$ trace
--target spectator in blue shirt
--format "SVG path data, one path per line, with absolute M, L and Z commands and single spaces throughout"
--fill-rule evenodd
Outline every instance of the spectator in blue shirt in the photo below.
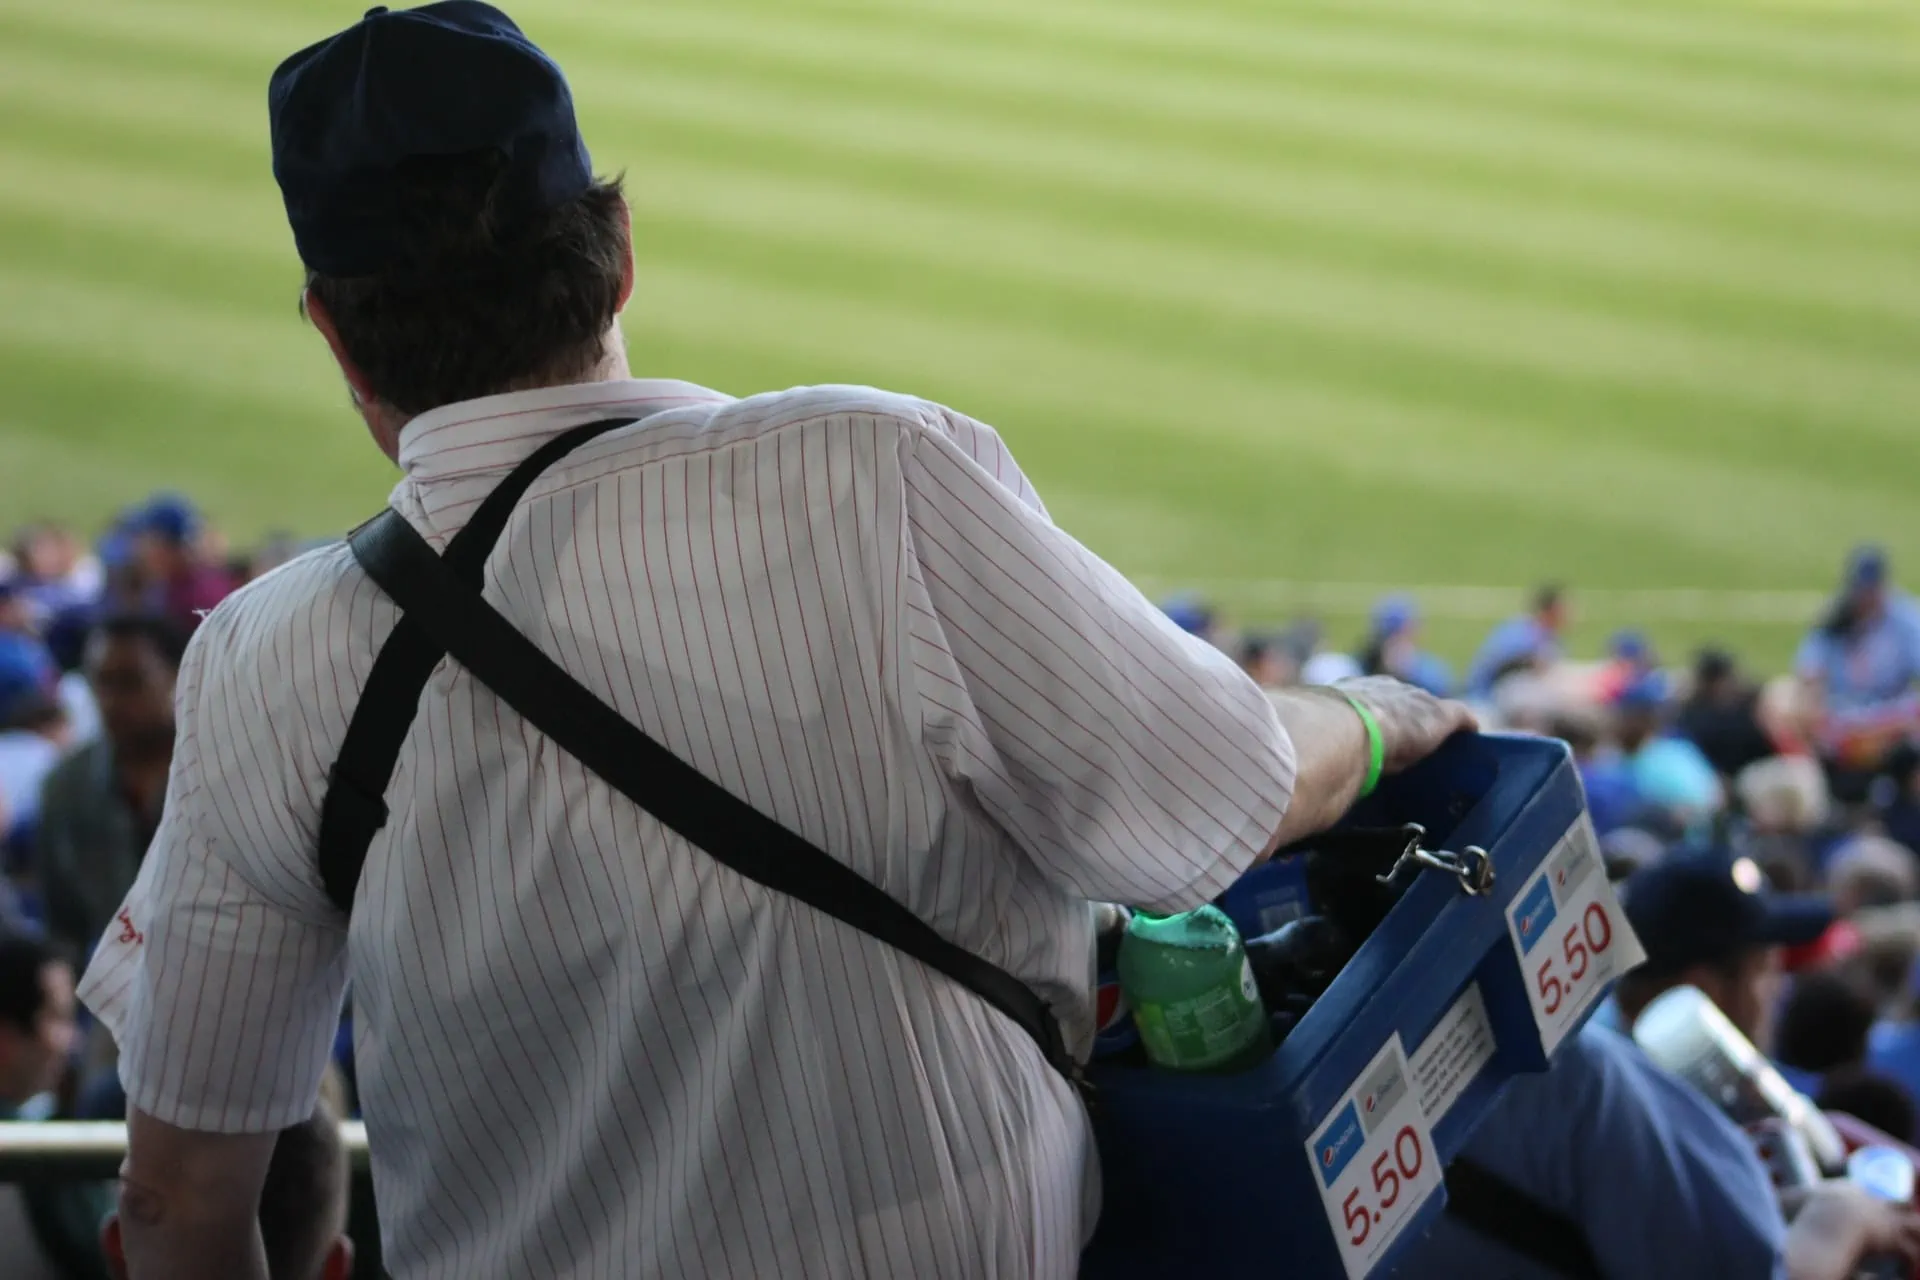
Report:
M 98 560 L 84 553 L 80 543 L 64 527 L 38 522 L 20 529 L 15 537 L 14 556 L 17 567 L 16 584 L 38 626 L 43 629 L 54 617 L 71 610 L 92 610 L 104 587 L 104 572 Z
M 1920 698 L 1914 691 L 1920 679 L 1920 605 L 1891 586 L 1886 554 L 1878 547 L 1862 547 L 1849 558 L 1841 593 L 1824 619 L 1803 641 L 1795 661 L 1795 672 L 1819 724 L 1821 753 L 1834 763 L 1851 771 L 1872 771 L 1894 746 L 1920 728 Z
M 1560 658 L 1560 637 L 1568 621 L 1569 612 L 1564 590 L 1555 584 L 1539 589 L 1531 613 L 1510 619 L 1496 627 L 1477 653 L 1469 669 L 1466 692 L 1471 697 L 1486 699 L 1501 678 L 1518 670 L 1531 670 L 1550 665 Z
M 1461 1156 L 1577 1226 L 1603 1280 L 1743 1280 L 1779 1276 L 1787 1230 L 1767 1173 L 1749 1139 L 1696 1090 L 1658 1068 L 1627 1039 L 1600 1026 L 1588 1026 L 1560 1050 L 1546 1074 L 1519 1076 L 1467 1143 Z M 1408 1272 L 1435 1280 L 1571 1280 L 1469 1224 L 1457 1212 L 1444 1214 Z
M 1586 794 L 1589 815 L 1599 836 L 1603 837 L 1631 825 L 1640 817 L 1643 806 L 1629 766 L 1619 753 L 1603 743 L 1598 715 L 1585 709 L 1561 711 L 1550 725 L 1551 733 L 1565 741 L 1571 750 Z
M 1913 994 L 1920 991 L 1920 963 L 1916 963 L 1908 977 L 1909 1004 L 1904 1017 L 1885 1019 L 1877 1023 L 1870 1031 L 1867 1064 L 1872 1070 L 1898 1081 L 1915 1099 L 1920 1099 L 1920 997 Z
M 1725 792 L 1718 774 L 1697 746 L 1685 739 L 1665 733 L 1664 683 L 1655 672 L 1621 691 L 1615 701 L 1615 733 L 1639 809 L 1634 821 L 1677 837 L 1705 837 L 1712 819 L 1724 806 Z
M 1380 601 L 1373 613 L 1369 635 L 1359 657 L 1361 669 L 1368 675 L 1389 675 L 1441 697 L 1452 696 L 1453 674 L 1444 661 L 1420 647 L 1421 618 L 1413 601 L 1405 596 L 1392 596 Z
M 0 718 L 9 715 L 15 703 L 27 697 L 53 691 L 58 673 L 51 655 L 32 628 L 28 602 L 12 580 L 0 581 Z
M 1767 1173 L 1749 1140 L 1700 1093 L 1656 1067 L 1622 1035 L 1591 1025 L 1561 1049 L 1547 1073 L 1517 1078 L 1449 1170 L 1449 1187 L 1464 1178 L 1481 1195 L 1457 1197 L 1408 1273 L 1436 1279 L 1546 1280 L 1584 1274 L 1602 1280 L 1687 1280 L 1846 1277 L 1863 1250 L 1902 1243 L 1913 1224 L 1889 1210 L 1846 1202 L 1841 1230 L 1827 1212 L 1785 1225 Z M 1711 850 L 1678 852 L 1629 879 L 1625 907 L 1649 959 L 1620 984 L 1619 1009 L 1626 1029 L 1653 998 L 1678 984 L 1698 986 L 1748 1035 L 1760 1035 L 1777 978 L 1777 948 L 1817 937 L 1832 917 L 1824 900 L 1765 894 L 1758 871 Z M 1553 1223 L 1548 1237 L 1577 1238 L 1588 1265 L 1570 1269 L 1532 1251 L 1518 1223 Z M 1493 1204 L 1491 1219 L 1468 1206 Z

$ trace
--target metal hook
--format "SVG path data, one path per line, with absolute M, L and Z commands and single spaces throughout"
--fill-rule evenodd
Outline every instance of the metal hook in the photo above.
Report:
M 1477 846 L 1469 846 L 1461 853 L 1420 848 L 1420 841 L 1425 833 L 1417 824 L 1408 824 L 1409 844 L 1386 875 L 1375 877 L 1382 884 L 1392 884 L 1409 862 L 1449 874 L 1459 881 L 1463 892 L 1473 896 L 1483 896 L 1491 891 L 1495 878 L 1492 860 L 1485 850 Z

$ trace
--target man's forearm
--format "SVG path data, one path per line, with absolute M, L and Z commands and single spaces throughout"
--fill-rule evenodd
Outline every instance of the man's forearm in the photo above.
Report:
M 129 1115 L 129 1151 L 120 1176 L 120 1221 L 131 1280 L 198 1280 L 215 1276 L 237 1280 L 269 1280 L 258 1223 L 258 1202 L 277 1134 L 224 1135 L 179 1129 L 132 1108 Z
M 256 1214 L 189 1216 L 178 1202 L 168 1203 L 163 1193 L 123 1182 L 120 1197 L 120 1222 L 127 1255 L 129 1280 L 195 1280 L 209 1276 L 232 1277 L 236 1280 L 270 1280 Z
M 1369 747 L 1366 730 L 1357 712 L 1338 694 L 1310 688 L 1289 689 L 1273 697 L 1282 724 L 1294 744 L 1296 775 L 1293 795 L 1266 855 L 1333 825 L 1354 804 L 1368 769 Z
M 1787 1280 L 1844 1280 L 1851 1275 L 1862 1251 L 1866 1235 L 1860 1215 L 1844 1200 L 1816 1193 L 1808 1197 L 1802 1209 L 1792 1220 L 1785 1243 L 1784 1261 Z

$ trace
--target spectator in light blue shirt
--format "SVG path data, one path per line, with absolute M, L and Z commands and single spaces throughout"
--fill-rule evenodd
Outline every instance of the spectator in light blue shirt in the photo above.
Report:
M 1623 766 L 1631 782 L 1638 811 L 1634 819 L 1679 836 L 1705 837 L 1712 819 L 1724 806 L 1724 789 L 1716 771 L 1697 746 L 1688 740 L 1665 733 L 1664 682 L 1656 671 L 1620 691 L 1615 702 L 1615 727 Z
M 1887 558 L 1878 547 L 1862 547 L 1849 558 L 1841 594 L 1820 624 L 1804 638 L 1794 665 L 1810 704 L 1820 712 L 1822 754 L 1849 769 L 1870 769 L 1879 764 L 1890 748 L 1920 727 L 1920 698 L 1914 691 L 1920 679 L 1920 605 L 1891 586 Z
M 1477 653 L 1469 669 L 1466 692 L 1471 697 L 1485 699 L 1502 677 L 1517 670 L 1535 669 L 1556 662 L 1560 655 L 1560 637 L 1568 621 L 1568 607 L 1563 589 L 1555 584 L 1541 588 L 1536 595 L 1531 613 L 1510 619 L 1496 627 Z

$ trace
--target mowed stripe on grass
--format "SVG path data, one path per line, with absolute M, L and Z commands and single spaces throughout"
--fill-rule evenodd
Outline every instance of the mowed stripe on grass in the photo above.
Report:
M 1068 0 L 663 3 L 542 0 L 515 13 L 570 68 L 597 161 L 628 172 L 642 282 L 627 326 L 638 367 L 746 392 L 799 381 L 863 379 L 939 397 L 1001 426 L 1064 524 L 1129 572 L 1226 583 L 1228 605 L 1265 610 L 1259 581 L 1520 582 L 1551 575 L 1608 586 L 1818 587 L 1848 541 L 1871 535 L 1920 560 L 1912 418 L 1920 396 L 1920 65 L 1893 4 L 1797 11 L 1711 3 L 1607 6 L 1504 0 L 1288 5 Z M 292 311 L 298 275 L 265 164 L 264 80 L 275 59 L 350 17 L 331 5 L 107 0 L 64 9 L 0 0 L 0 366 L 16 393 L 0 452 L 0 518 L 46 510 L 91 521 L 158 478 L 191 488 L 243 535 L 280 523 L 318 532 L 351 523 L 385 491 L 318 345 Z M 1748 620 L 1731 631 L 1779 659 L 1790 629 Z

